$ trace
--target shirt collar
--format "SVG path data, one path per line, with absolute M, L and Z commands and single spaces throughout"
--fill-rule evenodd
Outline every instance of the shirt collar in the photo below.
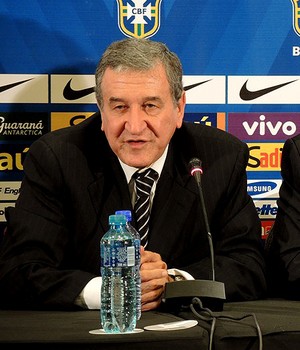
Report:
M 132 176 L 137 170 L 141 170 L 142 171 L 148 168 L 151 168 L 155 170 L 159 175 L 159 177 L 161 173 L 164 165 L 167 154 L 168 148 L 170 146 L 167 146 L 161 157 L 156 161 L 153 163 L 148 167 L 141 169 L 129 166 L 128 165 L 124 163 L 119 159 L 119 161 L 126 176 L 127 182 L 128 184 L 130 181 Z

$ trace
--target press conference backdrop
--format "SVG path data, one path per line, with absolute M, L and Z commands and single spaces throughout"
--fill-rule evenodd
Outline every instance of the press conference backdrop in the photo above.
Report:
M 1 44 L 0 65 L 0 230 L 5 227 L 4 208 L 15 203 L 18 196 L 23 173 L 23 161 L 32 142 L 48 131 L 79 123 L 97 110 L 93 92 L 95 67 L 105 48 L 113 41 L 128 37 L 149 38 L 164 42 L 181 58 L 184 71 L 184 85 L 187 89 L 187 104 L 185 120 L 223 129 L 237 136 L 249 145 L 250 159 L 247 169 L 249 193 L 254 200 L 262 225 L 262 237 L 265 238 L 276 216 L 278 192 L 281 184 L 280 165 L 283 144 L 286 139 L 300 132 L 300 5 L 297 0 L 108 0 L 0 0 L 0 40 Z

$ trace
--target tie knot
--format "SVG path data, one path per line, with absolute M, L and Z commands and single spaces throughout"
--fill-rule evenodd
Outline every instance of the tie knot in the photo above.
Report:
M 147 169 L 141 173 L 136 172 L 134 175 L 133 175 L 136 181 L 138 187 L 138 184 L 145 184 L 148 188 L 149 186 L 149 193 L 154 182 L 155 181 L 158 179 L 158 173 L 154 170 L 150 168 L 148 169 Z

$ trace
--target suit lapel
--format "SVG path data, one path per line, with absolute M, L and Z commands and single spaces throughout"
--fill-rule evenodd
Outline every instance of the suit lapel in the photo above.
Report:
M 110 164 L 104 167 L 102 171 L 100 171 L 95 174 L 96 180 L 88 186 L 88 191 L 96 214 L 99 219 L 99 223 L 104 233 L 108 227 L 108 216 L 114 214 L 116 210 L 131 209 L 131 202 L 127 183 L 125 175 L 116 157 L 115 156 L 110 159 Z
M 195 196 L 195 187 L 188 186 L 188 185 L 192 179 L 188 173 L 185 163 L 175 164 L 174 160 L 172 147 L 170 147 L 165 166 L 158 183 L 155 195 L 151 214 L 150 233 L 148 248 L 150 250 L 159 252 L 163 255 L 169 256 L 171 254 L 170 249 L 181 240 L 177 238 L 181 235 L 183 228 L 194 202 Z

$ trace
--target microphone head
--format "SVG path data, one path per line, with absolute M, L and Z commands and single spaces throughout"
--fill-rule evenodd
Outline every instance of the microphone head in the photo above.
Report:
M 203 172 L 202 167 L 202 163 L 200 159 L 198 158 L 192 158 L 189 162 L 189 170 L 191 175 L 194 176 L 195 173 L 199 173 L 202 174 Z

